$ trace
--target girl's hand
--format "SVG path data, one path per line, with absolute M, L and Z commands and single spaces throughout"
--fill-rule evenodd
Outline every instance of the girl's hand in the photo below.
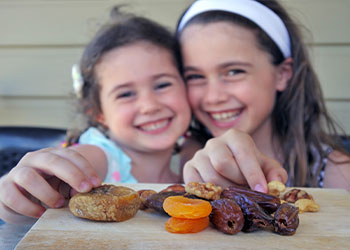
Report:
M 93 187 L 98 187 L 101 183 L 101 179 L 91 164 L 89 160 L 80 153 L 74 148 L 48 148 L 29 153 L 27 153 L 11 171 L 0 179 L 0 218 L 9 223 L 20 223 L 23 219 L 23 215 L 36 218 L 40 217 L 45 210 L 44 204 L 51 208 L 57 208 L 62 207 L 67 199 L 75 192 L 87 192 Z M 96 148 L 95 146 L 89 145 L 90 146 Z
M 277 180 L 285 183 L 288 177 L 287 173 L 277 161 L 264 155 L 257 149 L 253 140 L 248 134 L 232 129 L 227 132 L 218 137 L 208 140 L 204 148 L 196 152 L 193 158 L 185 164 L 183 173 L 185 183 L 192 181 L 199 182 L 211 182 L 224 187 L 231 185 L 233 183 L 241 185 L 248 184 L 253 190 L 267 193 L 267 181 Z

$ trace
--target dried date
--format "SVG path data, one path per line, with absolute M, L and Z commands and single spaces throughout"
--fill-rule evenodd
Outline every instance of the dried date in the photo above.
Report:
M 273 225 L 274 220 L 272 216 L 265 211 L 256 201 L 257 200 L 264 204 L 271 204 L 267 201 L 264 201 L 261 197 L 257 198 L 260 194 L 255 194 L 252 192 L 246 192 L 245 188 L 241 190 L 241 189 L 231 186 L 222 192 L 221 197 L 226 198 L 233 199 L 240 207 L 243 213 L 244 217 L 244 225 L 242 229 L 243 232 L 250 232 L 255 231 L 261 229 L 273 231 L 274 226 Z M 269 208 L 277 207 L 277 204 L 271 203 L 272 204 Z M 261 193 L 262 195 L 267 196 L 269 200 L 271 195 L 266 195 Z M 275 196 L 273 200 L 276 198 Z
M 213 225 L 219 230 L 227 234 L 235 234 L 241 231 L 243 227 L 244 223 L 244 218 L 241 209 L 236 202 L 230 199 L 223 198 L 225 199 L 218 199 L 211 202 L 212 207 L 212 211 L 210 215 L 210 220 Z
M 155 191 L 150 189 L 142 189 L 144 190 L 139 190 L 138 193 L 140 197 L 141 202 L 140 209 L 140 210 L 144 210 L 147 209 L 146 201 L 148 197 L 158 192 Z
M 283 203 L 277 210 L 274 215 L 274 231 L 282 235 L 294 235 L 299 224 L 298 208 L 297 208 L 290 204 L 286 203 Z
M 221 197 L 226 198 L 231 198 L 231 196 L 234 196 L 238 194 L 244 195 L 246 198 L 255 202 L 269 214 L 270 214 L 276 211 L 280 204 L 280 200 L 279 198 L 272 195 L 267 194 L 259 192 L 246 188 L 238 186 L 231 185 L 222 192 Z

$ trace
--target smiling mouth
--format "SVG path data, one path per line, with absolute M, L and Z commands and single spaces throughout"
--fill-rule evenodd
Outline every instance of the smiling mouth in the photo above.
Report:
M 235 119 L 241 114 L 242 110 L 243 109 L 238 109 L 240 110 L 233 111 L 215 112 L 209 113 L 209 116 L 214 120 L 220 122 L 226 122 L 231 121 Z
M 161 129 L 165 127 L 169 124 L 170 120 L 171 119 L 164 119 L 164 120 L 153 122 L 148 123 L 140 126 L 139 127 L 141 130 L 149 132 L 154 131 Z

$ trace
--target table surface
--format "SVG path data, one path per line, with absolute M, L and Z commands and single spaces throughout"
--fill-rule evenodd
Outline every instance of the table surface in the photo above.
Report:
M 303 189 L 313 195 L 321 210 L 316 213 L 306 213 L 300 214 L 300 224 L 295 235 L 291 236 L 282 236 L 270 232 L 260 231 L 249 233 L 239 233 L 235 235 L 226 235 L 211 227 L 197 234 L 172 234 L 167 232 L 164 227 L 164 223 L 168 218 L 152 211 L 139 211 L 134 218 L 120 223 L 94 222 L 78 218 L 72 215 L 67 208 L 61 209 L 48 209 L 18 244 L 16 249 L 114 249 L 118 248 L 125 249 L 178 249 L 182 248 L 199 249 L 207 248 L 224 249 L 230 248 L 249 249 L 255 248 L 266 249 L 349 249 L 350 231 L 350 193 L 344 190 L 334 189 Z M 147 188 L 159 190 L 165 185 L 149 184 L 128 185 L 136 190 Z

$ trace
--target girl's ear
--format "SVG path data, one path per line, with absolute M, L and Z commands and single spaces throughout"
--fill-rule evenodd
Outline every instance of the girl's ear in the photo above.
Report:
M 105 123 L 105 119 L 103 114 L 101 113 L 96 116 L 96 121 L 100 123 L 105 126 L 106 126 Z
M 291 78 L 293 74 L 293 59 L 291 58 L 287 58 L 278 66 L 277 79 L 276 89 L 279 91 L 284 91 L 288 85 L 288 82 Z

